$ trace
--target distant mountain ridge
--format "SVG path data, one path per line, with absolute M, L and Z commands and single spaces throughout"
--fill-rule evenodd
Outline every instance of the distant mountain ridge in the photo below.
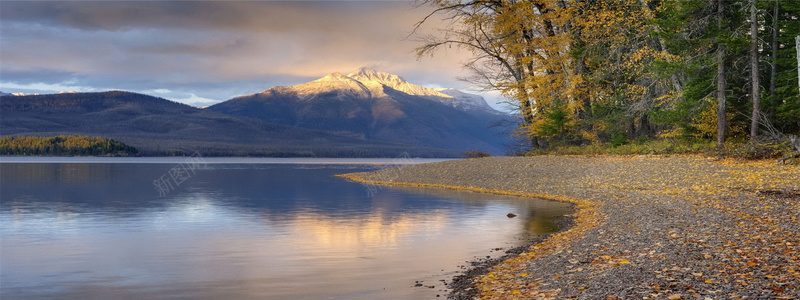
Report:
M 123 91 L 92 93 L 63 92 L 58 94 L 32 95 L 0 93 L 0 135 L 52 136 L 61 135 L 89 135 L 115 139 L 135 147 L 145 155 L 166 155 L 185 154 L 200 151 L 208 155 L 371 157 L 396 157 L 404 152 L 421 157 L 457 157 L 470 149 L 504 155 L 507 135 L 493 125 L 513 120 L 510 116 L 492 109 L 481 96 L 466 93 L 453 89 L 433 89 L 410 83 L 396 75 L 363 68 L 348 75 L 333 73 L 316 80 L 293 86 L 276 86 L 259 93 L 239 97 L 202 109 L 161 98 Z
M 481 96 L 464 93 L 454 89 L 433 89 L 410 83 L 399 76 L 362 67 L 359 71 L 346 75 L 336 72 L 306 83 L 290 86 L 276 86 L 259 93 L 238 97 L 212 106 L 207 109 L 227 114 L 247 117 L 284 125 L 326 131 L 371 140 L 378 140 L 420 146 L 460 150 L 477 150 L 498 154 L 504 154 L 505 136 L 493 125 L 511 120 L 510 116 L 492 109 Z
M 371 141 L 338 135 L 325 132 L 269 123 L 257 120 L 227 115 L 151 96 L 120 91 L 97 93 L 70 93 L 23 96 L 0 96 L 0 136 L 24 135 L 29 136 L 90 135 L 114 139 L 135 147 L 144 155 L 170 155 L 191 154 L 196 151 L 209 156 L 309 156 L 332 157 L 396 157 L 405 151 L 413 156 L 430 157 L 459 157 L 458 151 L 409 146 L 379 141 Z

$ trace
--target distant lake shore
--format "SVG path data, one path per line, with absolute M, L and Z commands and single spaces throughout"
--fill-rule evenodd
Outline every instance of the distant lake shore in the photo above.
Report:
M 574 226 L 547 239 L 479 274 L 471 274 L 472 288 L 462 288 L 451 296 L 458 299 L 478 296 L 491 299 L 563 298 L 604 299 L 609 296 L 643 299 L 657 298 L 682 299 L 693 297 L 731 298 L 742 297 L 760 297 L 779 298 L 800 294 L 800 260 L 800 204 L 800 170 L 795 166 L 776 165 L 774 161 L 754 161 L 714 160 L 697 156 L 666 157 L 662 156 L 540 156 L 536 157 L 495 157 L 439 162 L 364 173 L 346 174 L 348 178 L 366 183 L 447 188 L 537 197 L 578 203 Z
M 319 158 L 297 157 L 293 158 L 273 157 L 203 157 L 197 156 L 137 157 L 117 157 L 95 156 L 0 156 L 0 163 L 160 163 L 169 164 L 182 163 L 188 158 L 193 158 L 209 164 L 236 164 L 240 163 L 245 164 L 355 164 L 398 165 L 417 164 L 446 161 L 453 159 L 439 158 L 419 158 L 409 157 L 387 158 Z

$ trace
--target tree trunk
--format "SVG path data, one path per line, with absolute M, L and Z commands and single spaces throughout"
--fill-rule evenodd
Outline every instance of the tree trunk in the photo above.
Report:
M 796 39 L 796 45 L 797 57 L 797 61 L 798 69 L 800 70 L 800 36 L 797 36 Z M 798 73 L 798 86 L 800 89 L 800 72 L 799 70 Z
M 520 102 L 520 108 L 523 118 L 523 124 L 527 133 L 530 134 L 530 141 L 532 149 L 541 149 L 540 144 L 538 139 L 535 135 L 531 134 L 531 126 L 534 120 L 533 107 L 525 86 L 519 83 L 518 92 L 519 93 L 518 98 Z
M 750 134 L 752 143 L 756 141 L 758 137 L 758 130 L 761 113 L 761 106 L 760 91 L 758 57 L 758 30 L 757 9 L 755 4 L 755 0 L 751 0 L 750 15 L 750 35 L 751 43 L 750 52 L 751 74 L 751 89 L 753 105 L 751 128 Z
M 779 33 L 778 24 L 779 4 L 778 0 L 775 1 L 772 19 L 772 29 L 771 52 L 771 61 L 770 84 L 769 88 L 770 102 L 769 115 L 771 116 L 774 112 L 776 104 L 776 91 L 777 69 L 778 45 L 778 31 Z
M 717 138 L 717 147 L 722 148 L 725 142 L 726 128 L 726 88 L 725 69 L 725 46 L 718 42 L 717 57 Z M 724 0 L 718 0 L 718 5 L 717 9 L 718 17 L 717 15 L 718 29 L 722 30 L 722 21 L 724 10 Z
M 650 123 L 648 114 L 643 114 L 641 118 L 640 119 L 640 132 L 637 137 L 642 136 L 651 136 L 652 132 L 652 128 L 651 123 Z

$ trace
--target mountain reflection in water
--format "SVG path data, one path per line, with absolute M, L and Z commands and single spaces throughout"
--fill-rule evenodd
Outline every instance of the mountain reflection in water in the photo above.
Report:
M 502 254 L 489 249 L 518 245 L 524 238 L 554 230 L 553 221 L 570 210 L 568 204 L 448 190 L 380 187 L 371 195 L 363 185 L 336 178 L 334 174 L 375 169 L 374 165 L 210 164 L 161 198 L 152 183 L 169 169 L 171 164 L 85 164 L 63 163 L 26 164 L 2 163 L 0 167 L 0 236 L 2 240 L 0 263 L 0 299 L 200 298 L 275 299 L 371 299 L 375 298 L 410 299 L 428 298 L 447 294 L 439 280 L 449 280 L 468 259 Z M 437 287 L 433 289 L 412 287 L 419 279 Z M 518 218 L 506 218 L 508 212 L 518 214 Z

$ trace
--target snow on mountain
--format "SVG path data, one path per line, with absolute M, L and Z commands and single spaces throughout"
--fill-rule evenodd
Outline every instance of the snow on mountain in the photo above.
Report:
M 283 92 L 295 92 L 305 101 L 311 100 L 317 95 L 335 92 L 341 97 L 370 98 L 372 93 L 366 86 L 358 81 L 351 78 L 340 73 L 336 72 L 316 80 L 306 83 L 288 87 L 282 86 L 274 87 L 264 92 L 274 91 Z
M 462 110 L 484 110 L 495 112 L 480 95 L 471 94 L 450 88 L 429 88 L 410 83 L 401 77 L 390 73 L 381 72 L 367 68 L 361 68 L 356 72 L 346 75 L 336 72 L 310 82 L 292 86 L 276 86 L 262 93 L 277 92 L 295 92 L 305 101 L 309 101 L 322 94 L 337 93 L 340 99 L 349 98 L 367 99 L 385 97 L 384 86 L 410 95 L 419 96 Z
M 0 92 L 0 96 L 13 96 L 13 94 L 9 93 L 5 93 L 1 91 Z
M 450 88 L 440 88 L 435 90 L 443 94 L 450 96 L 450 98 L 443 98 L 439 100 L 439 102 L 458 108 L 466 108 L 468 107 L 485 109 L 490 110 L 495 110 L 491 108 L 482 96 L 474 94 L 466 93 L 456 89 Z
M 390 73 L 381 72 L 366 68 L 362 68 L 357 72 L 349 74 L 348 77 L 352 78 L 361 82 L 368 86 L 379 86 L 383 85 L 410 95 L 423 96 L 449 97 L 448 95 L 440 93 L 434 89 L 424 87 L 410 83 L 401 77 Z

